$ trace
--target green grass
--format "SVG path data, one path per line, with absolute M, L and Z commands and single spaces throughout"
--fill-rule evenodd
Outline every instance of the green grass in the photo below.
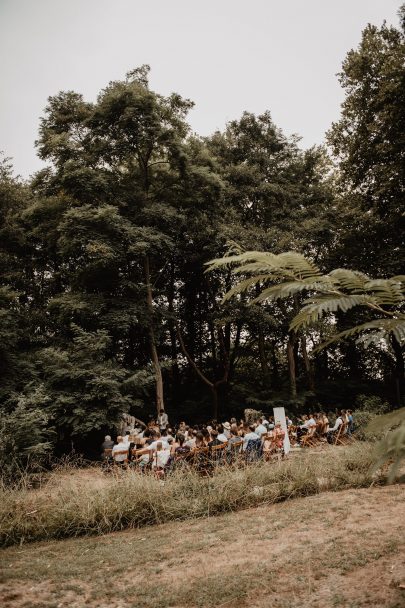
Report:
M 221 513 L 243 509 L 262 504 L 272 504 L 291 498 L 316 494 L 323 491 L 362 487 L 371 484 L 372 446 L 366 443 L 357 443 L 343 448 L 327 448 L 321 453 L 314 453 L 309 450 L 280 463 L 260 463 L 242 468 L 220 468 L 212 477 L 204 478 L 193 472 L 172 474 L 164 483 L 152 477 L 130 471 L 107 477 L 100 469 L 80 470 L 69 468 L 55 472 L 38 490 L 3 488 L 0 493 L 0 544 L 4 546 L 36 540 L 48 540 L 75 536 L 102 534 L 127 528 L 136 528 L 171 521 L 207 517 Z

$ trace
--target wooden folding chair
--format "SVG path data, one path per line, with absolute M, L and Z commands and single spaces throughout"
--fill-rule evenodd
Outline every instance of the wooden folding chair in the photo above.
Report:
M 224 442 L 224 443 L 213 446 L 209 446 L 209 454 L 211 465 L 216 466 L 220 465 L 224 463 L 224 458 L 225 450 L 227 446 L 227 442 Z
M 104 449 L 103 454 L 103 459 L 108 462 L 111 458 L 112 454 L 112 449 L 110 448 L 108 449 Z
M 229 448 L 228 455 L 229 460 L 227 461 L 231 464 L 236 463 L 240 458 L 242 453 L 243 439 L 238 440 L 238 441 L 228 444 Z
M 301 446 L 304 447 L 313 447 L 315 446 L 317 442 L 316 433 L 316 427 L 311 427 L 306 435 L 303 435 L 301 439 Z
M 348 438 L 346 435 L 347 427 L 347 423 L 342 423 L 336 433 L 334 440 L 334 445 L 344 445 L 348 442 Z
M 209 467 L 209 460 L 208 456 L 209 448 L 206 446 L 202 447 L 196 448 L 195 447 L 190 458 L 190 463 L 193 468 L 200 473 L 205 474 Z

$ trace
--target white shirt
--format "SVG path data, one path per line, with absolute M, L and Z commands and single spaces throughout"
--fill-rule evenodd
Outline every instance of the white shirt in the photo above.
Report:
M 260 424 L 256 427 L 255 432 L 259 437 L 263 436 L 261 435 L 268 432 L 268 429 L 263 425 L 265 424 Z
M 244 437 L 243 442 L 243 449 L 246 449 L 246 447 L 249 441 L 251 440 L 255 440 L 259 439 L 259 436 L 254 432 L 248 432 Z
M 160 428 L 166 428 L 168 425 L 168 416 L 166 412 L 164 412 L 164 413 L 158 416 L 158 423 Z
M 125 445 L 122 441 L 121 443 L 116 444 L 112 449 L 112 457 L 113 455 L 115 461 L 118 462 L 122 462 L 127 459 L 128 451 L 128 444 Z M 114 457 L 115 453 L 117 452 L 124 451 L 125 449 L 126 453 L 124 454 L 120 454 Z
M 228 439 L 224 433 L 220 434 L 218 434 L 218 440 L 224 443 L 225 443 L 229 440 Z
M 166 465 L 170 457 L 170 449 L 163 449 L 155 452 L 152 465 L 153 469 L 154 468 L 158 467 L 163 469 Z
M 343 422 L 341 417 L 338 417 L 335 422 L 335 423 L 334 427 L 330 428 L 329 429 L 330 432 L 334 432 L 341 426 Z
M 168 449 L 170 450 L 170 447 L 168 442 L 162 439 L 159 439 L 154 441 L 148 446 L 144 446 L 147 447 L 148 447 L 149 450 L 156 451 L 157 449 L 157 444 L 160 443 L 162 444 L 162 448 L 163 450 Z
M 305 423 L 301 425 L 301 428 L 310 428 L 316 426 L 316 423 L 314 419 L 312 418 L 311 418 L 305 422 Z

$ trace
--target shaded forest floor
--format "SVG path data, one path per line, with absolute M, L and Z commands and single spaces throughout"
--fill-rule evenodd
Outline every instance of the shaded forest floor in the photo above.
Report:
M 330 606 L 400 608 L 405 605 L 405 545 L 404 531 L 405 511 L 405 485 L 398 485 L 329 492 L 210 518 L 170 523 L 95 537 L 36 543 L 1 550 L 2 572 L 0 586 L 0 601 L 4 608 L 88 608 L 186 607 L 209 607 L 224 608 L 234 606 L 295 608 L 299 607 L 322 608 Z

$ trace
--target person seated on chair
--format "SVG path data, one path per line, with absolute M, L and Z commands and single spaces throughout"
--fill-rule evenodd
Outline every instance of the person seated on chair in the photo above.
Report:
M 282 449 L 284 444 L 285 432 L 282 427 L 280 422 L 278 420 L 275 425 L 274 433 L 275 439 L 275 444 L 278 449 Z
M 263 419 L 264 421 L 263 417 L 260 417 L 257 421 L 256 427 L 255 430 L 256 434 L 261 438 L 263 434 L 267 433 L 268 432 L 268 428 L 264 425 Z
M 104 459 L 108 458 L 105 453 L 105 450 L 112 450 L 114 443 L 111 439 L 111 436 L 107 435 L 107 437 L 106 435 L 104 441 L 101 445 L 101 455 L 102 459 Z
M 352 410 L 347 410 L 348 424 L 347 431 L 348 435 L 351 435 L 354 431 L 354 425 L 353 414 Z
M 248 432 L 244 435 L 243 444 L 243 450 L 246 450 L 247 444 L 248 446 L 249 441 L 259 439 L 258 435 L 255 431 L 255 425 L 249 425 L 248 430 Z
M 123 440 L 124 444 L 129 445 L 130 441 L 130 434 L 131 434 L 129 430 L 127 430 L 124 435 L 123 438 Z
M 218 437 L 217 437 L 220 442 L 225 443 L 228 441 L 228 438 L 224 431 L 224 428 L 222 424 L 218 424 L 217 427 Z
M 190 446 L 185 445 L 185 437 L 182 433 L 178 433 L 176 437 L 176 441 L 177 445 L 174 450 L 174 452 L 172 452 L 176 458 L 185 456 L 185 455 L 189 454 L 191 450 Z
M 269 460 L 271 455 L 275 448 L 275 432 L 276 431 L 272 430 L 267 433 L 267 434 L 264 440 L 263 445 L 263 455 L 265 460 Z
M 336 419 L 334 426 L 328 430 L 327 435 L 327 439 L 328 443 L 333 443 L 334 438 L 335 434 L 339 431 L 339 429 L 343 423 L 343 417 L 341 413 Z
M 156 450 L 153 457 L 152 466 L 153 469 L 163 471 L 167 464 L 170 458 L 170 449 L 164 447 L 162 442 L 158 440 Z
M 200 431 L 196 433 L 195 440 L 195 449 L 198 449 L 203 448 L 207 446 L 207 442 L 206 442 L 204 434 Z
M 186 440 L 184 445 L 189 447 L 190 449 L 194 449 L 196 446 L 196 436 L 198 431 L 194 430 L 188 432 L 188 439 Z
M 302 436 L 306 434 L 314 427 L 316 427 L 316 422 L 312 414 L 309 414 L 309 416 L 304 415 L 303 418 L 303 424 L 299 425 L 297 428 L 297 440 L 299 444 Z
M 219 445 L 221 445 L 226 442 L 219 440 L 218 436 L 218 432 L 216 429 L 212 429 L 210 433 L 210 440 L 208 443 L 208 447 L 213 447 Z
M 239 434 L 237 426 L 230 429 L 230 437 L 228 441 L 227 451 L 231 451 L 232 447 L 233 444 L 242 442 L 241 441 L 241 437 L 239 435 Z
M 115 462 L 120 463 L 122 463 L 127 459 L 128 451 L 129 444 L 125 443 L 124 444 L 124 440 L 122 436 L 118 436 L 117 439 L 117 443 L 112 449 L 112 458 L 113 456 Z M 125 450 L 125 453 L 114 455 L 118 452 L 124 452 Z
M 169 442 L 165 439 L 161 438 L 160 433 L 158 430 L 154 435 L 152 443 L 148 446 L 150 450 L 155 451 L 156 451 L 158 442 L 162 443 L 163 449 L 170 449 L 170 447 Z
M 226 438 L 228 441 L 231 435 L 231 424 L 227 421 L 223 423 L 223 433 Z

